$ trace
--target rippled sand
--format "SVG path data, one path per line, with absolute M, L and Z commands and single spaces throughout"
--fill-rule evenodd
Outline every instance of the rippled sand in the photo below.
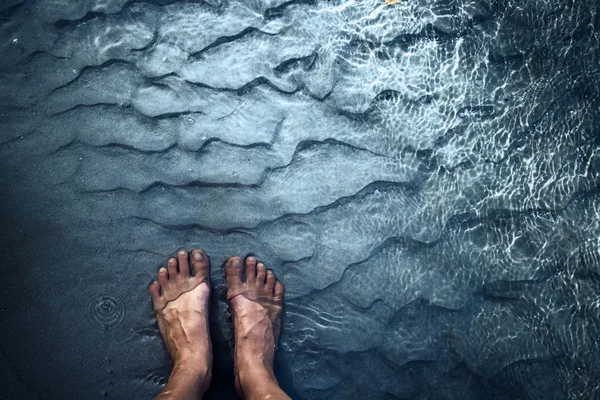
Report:
M 223 290 L 223 262 L 229 255 L 252 252 L 269 264 L 286 287 L 286 311 L 277 367 L 282 386 L 297 399 L 597 399 L 600 388 L 600 68 L 600 6 L 594 1 L 393 1 L 211 0 L 186 2 L 174 0 L 4 0 L 0 7 L 0 183 L 3 292 L 0 308 L 0 370 L 8 375 L 7 392 L 17 398 L 150 398 L 168 378 L 170 364 L 154 321 L 146 288 L 160 264 L 180 246 L 204 248 L 211 257 L 214 287 Z M 223 296 L 216 295 L 212 315 L 217 354 L 213 398 L 234 398 L 228 341 L 231 337 Z

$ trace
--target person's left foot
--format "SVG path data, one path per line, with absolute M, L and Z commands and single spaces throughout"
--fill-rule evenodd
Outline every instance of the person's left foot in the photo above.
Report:
M 207 256 L 200 250 L 193 250 L 191 257 L 191 271 L 188 259 L 188 254 L 184 249 L 177 253 L 177 259 L 171 257 L 168 262 L 167 268 L 161 267 L 158 273 L 158 281 L 154 281 L 149 288 L 159 328 L 174 363 L 170 381 L 161 394 L 172 390 L 171 395 L 176 395 L 176 388 L 169 388 L 169 384 L 177 380 L 191 384 L 195 391 L 204 392 L 210 385 L 212 365 L 212 348 L 209 327 L 209 306 L 210 296 L 209 263 Z

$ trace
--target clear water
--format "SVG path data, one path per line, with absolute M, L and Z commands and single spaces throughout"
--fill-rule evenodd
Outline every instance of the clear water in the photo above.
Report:
M 212 316 L 216 363 L 211 398 L 233 398 L 229 324 L 223 294 L 223 260 L 232 255 L 254 253 L 269 266 L 286 286 L 286 310 L 276 368 L 282 386 L 297 399 L 600 399 L 600 191 L 600 6 L 596 1 L 406 0 L 386 7 L 383 0 L 344 1 L 4 0 L 0 6 L 0 177 L 2 291 L 0 309 L 0 351 L 5 398 L 151 398 L 167 380 L 171 365 L 153 318 L 147 287 L 161 264 L 180 247 L 202 247 L 211 257 L 214 294 Z

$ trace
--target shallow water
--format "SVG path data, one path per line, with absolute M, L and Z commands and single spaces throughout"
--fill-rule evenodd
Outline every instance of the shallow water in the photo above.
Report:
M 600 154 L 600 7 L 596 1 L 435 1 L 405 0 L 387 7 L 382 0 L 347 1 L 5 0 L 0 6 L 0 198 L 2 213 L 0 360 L 5 398 L 151 398 L 167 380 L 171 365 L 153 318 L 147 287 L 161 264 L 180 247 L 202 247 L 211 257 L 214 292 L 212 318 L 216 357 L 213 388 L 207 398 L 234 398 L 222 262 L 230 255 L 254 253 L 272 268 L 286 287 L 286 310 L 276 369 L 284 389 L 298 399 L 600 399 Z

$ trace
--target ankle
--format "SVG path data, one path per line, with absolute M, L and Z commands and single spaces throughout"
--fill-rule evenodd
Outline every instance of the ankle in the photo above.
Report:
M 212 374 L 211 369 L 203 363 L 187 361 L 182 361 L 180 362 L 175 362 L 173 367 L 169 382 L 182 382 L 196 391 L 203 393 L 207 390 L 210 385 Z
M 236 372 L 237 378 L 246 399 L 261 399 L 271 392 L 273 387 L 278 387 L 278 383 L 275 377 L 273 370 L 259 361 L 257 362 L 236 362 Z

